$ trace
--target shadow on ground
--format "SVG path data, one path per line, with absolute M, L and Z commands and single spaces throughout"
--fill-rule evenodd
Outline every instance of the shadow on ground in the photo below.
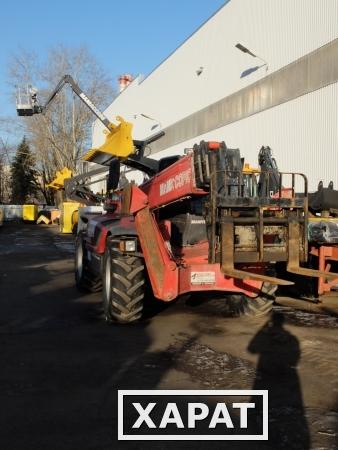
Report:
M 214 302 L 192 306 L 184 299 L 169 308 L 160 309 L 157 315 L 149 314 L 144 321 L 130 326 L 108 325 L 103 322 L 100 294 L 81 295 L 74 287 L 73 274 L 72 237 L 59 237 L 55 229 L 14 226 L 0 232 L 0 298 L 1 306 L 0 329 L 0 399 L 1 403 L 0 426 L 0 448 L 13 450 L 96 449 L 209 449 L 210 442 L 117 442 L 117 389 L 157 389 L 171 370 L 181 374 L 183 381 L 173 378 L 169 388 L 231 389 L 238 388 L 270 389 L 270 442 L 215 442 L 215 449 L 309 449 L 309 434 L 303 406 L 301 388 L 296 367 L 301 356 L 298 339 L 285 329 L 282 315 L 274 315 L 272 321 L 261 321 L 256 335 L 257 324 L 241 323 L 240 327 L 246 331 L 245 339 L 251 340 L 247 350 L 259 358 L 257 369 L 252 362 L 226 351 L 226 345 L 217 351 L 200 339 L 207 334 L 211 339 L 229 339 L 234 331 L 234 326 L 215 324 L 216 315 L 223 320 Z M 163 337 L 169 329 L 173 329 L 170 338 Z M 157 340 L 166 342 L 158 351 Z

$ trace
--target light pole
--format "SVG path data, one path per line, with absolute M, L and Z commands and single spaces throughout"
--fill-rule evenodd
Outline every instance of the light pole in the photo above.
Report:
M 266 67 L 266 72 L 268 69 L 268 65 L 267 61 L 262 58 L 259 56 L 255 54 L 250 50 L 246 47 L 239 43 L 238 42 L 235 46 L 236 48 L 244 53 L 246 53 L 252 56 L 253 57 L 260 59 L 264 64 Z
M 161 122 L 158 120 L 143 113 L 137 113 L 139 114 L 134 114 L 134 119 L 136 119 L 140 116 L 152 121 L 156 123 L 151 127 L 151 130 L 153 130 L 158 127 L 160 127 L 161 129 L 162 125 Z

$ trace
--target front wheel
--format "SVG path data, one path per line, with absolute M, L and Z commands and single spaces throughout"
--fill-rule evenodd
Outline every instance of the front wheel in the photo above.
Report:
M 272 309 L 275 297 L 275 291 L 277 290 L 277 286 L 269 283 L 263 283 L 261 290 L 260 295 L 255 298 L 251 298 L 245 295 L 241 294 L 235 294 L 230 296 L 228 303 L 232 313 L 238 316 L 242 316 L 258 317 L 266 315 L 270 313 Z
M 102 279 L 103 283 L 103 300 L 105 317 L 108 322 L 116 321 L 122 323 L 128 323 L 133 322 L 141 318 L 143 310 L 143 306 L 145 285 L 145 277 L 143 259 L 132 255 L 125 255 L 120 253 L 113 249 L 109 243 L 108 243 L 104 258 Z

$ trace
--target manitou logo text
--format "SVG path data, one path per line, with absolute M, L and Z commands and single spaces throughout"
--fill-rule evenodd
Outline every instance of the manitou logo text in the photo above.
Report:
M 268 440 L 268 391 L 208 390 L 171 390 L 129 391 L 118 391 L 118 440 Z
M 190 184 L 191 180 L 191 169 L 189 168 L 180 173 L 173 177 L 168 179 L 166 182 L 160 184 L 160 196 L 162 196 L 171 192 L 174 190 L 179 189 L 188 184 Z

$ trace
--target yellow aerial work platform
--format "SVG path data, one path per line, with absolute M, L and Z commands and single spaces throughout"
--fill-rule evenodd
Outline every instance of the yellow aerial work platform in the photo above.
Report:
M 38 214 L 38 205 L 32 204 L 24 204 L 23 207 L 23 216 L 22 214 L 23 221 L 31 222 L 35 222 L 37 220 Z
M 60 229 L 61 233 L 72 233 L 76 224 L 73 220 L 74 215 L 75 211 L 77 211 L 81 203 L 69 201 L 66 201 L 61 204 Z

